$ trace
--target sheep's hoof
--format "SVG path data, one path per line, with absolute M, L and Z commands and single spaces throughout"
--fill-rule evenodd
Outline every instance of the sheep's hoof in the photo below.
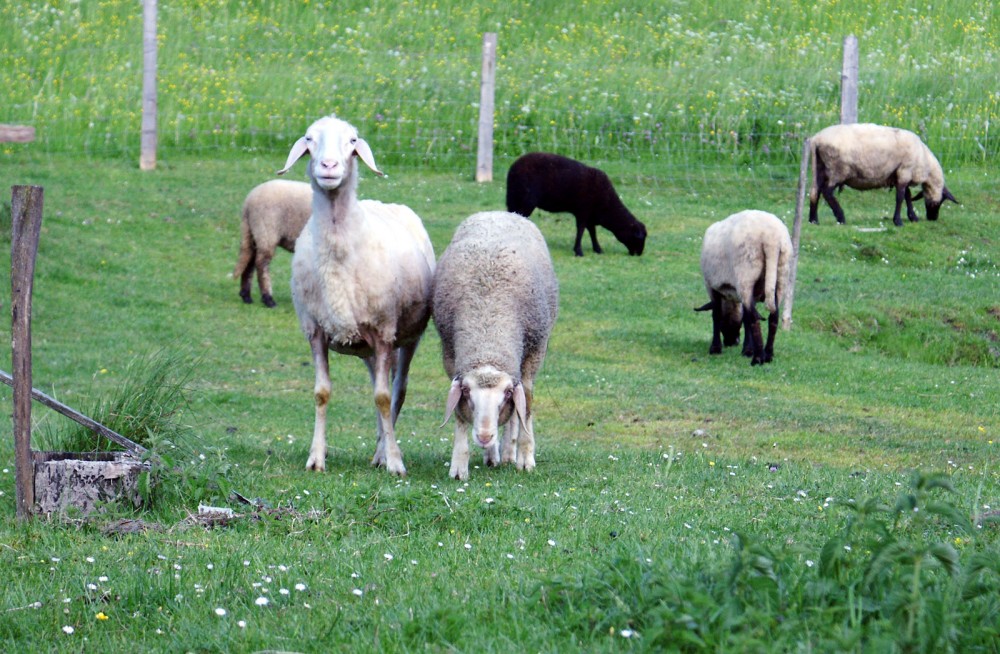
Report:
M 458 481 L 467 481 L 469 476 L 467 467 L 464 471 L 456 466 L 452 466 L 449 473 L 449 477 Z
M 244 303 L 248 304 L 252 303 L 252 298 L 249 291 L 241 291 L 239 294 Z
M 311 456 L 307 462 L 306 469 L 315 471 L 320 472 L 325 472 L 325 460 L 317 460 Z
M 276 305 L 276 303 L 271 295 L 265 293 L 262 297 L 262 302 L 266 307 L 270 308 L 274 308 Z

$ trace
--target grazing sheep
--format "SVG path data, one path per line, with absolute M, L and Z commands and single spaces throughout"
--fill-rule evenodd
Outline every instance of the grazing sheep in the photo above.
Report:
M 546 244 L 537 226 L 519 215 L 498 211 L 473 214 L 460 225 L 438 263 L 434 284 L 433 303 L 434 323 L 441 338 L 444 368 L 452 381 L 446 404 L 445 424 L 454 411 L 456 419 L 450 477 L 462 480 L 468 479 L 470 426 L 477 443 L 484 448 L 484 462 L 489 466 L 516 461 L 516 469 L 529 471 L 534 468 L 533 384 L 545 356 L 548 339 L 558 311 L 558 284 Z M 498 428 L 505 425 L 502 445 L 498 445 Z
M 378 173 L 371 150 L 352 125 L 331 115 L 315 121 L 292 147 L 281 175 L 307 152 L 311 158 L 307 169 L 313 192 L 311 216 L 296 243 L 292 264 L 292 292 L 295 309 L 311 348 L 316 369 L 315 394 L 315 425 L 307 469 L 325 470 L 326 444 L 326 411 L 331 389 L 328 362 L 328 350 L 364 358 L 373 385 L 376 409 L 377 443 L 372 465 L 385 467 L 392 473 L 404 476 L 406 472 L 393 428 L 405 398 L 409 366 L 429 319 L 435 258 L 431 243 L 419 217 L 407 206 L 357 199 L 358 158 Z
M 576 218 L 575 256 L 583 257 L 581 241 L 585 229 L 589 232 L 594 253 L 601 254 L 602 250 L 597 240 L 596 227 L 600 225 L 611 231 L 619 241 L 626 246 L 630 255 L 642 255 L 647 234 L 646 227 L 624 206 L 607 175 L 602 171 L 566 157 L 550 153 L 537 152 L 526 154 L 517 159 L 508 171 L 507 179 L 506 202 L 508 211 L 529 217 L 536 207 L 551 212 L 569 212 Z
M 810 195 L 810 222 L 818 223 L 817 213 L 819 194 L 825 199 L 840 224 L 845 222 L 844 213 L 833 193 L 846 186 L 859 190 L 894 187 L 896 196 L 893 223 L 901 227 L 901 205 L 905 199 L 909 221 L 919 221 L 911 203 L 923 196 L 928 220 L 937 220 L 941 204 L 946 200 L 958 203 L 945 185 L 942 168 L 934 155 L 915 133 L 906 130 L 871 124 L 843 124 L 828 127 L 820 131 L 810 139 L 810 154 L 814 172 Z M 916 196 L 911 197 L 909 186 L 921 185 L 922 189 Z
M 294 253 L 295 242 L 312 212 L 312 189 L 308 183 L 282 180 L 271 180 L 257 186 L 247 194 L 242 211 L 240 252 L 233 275 L 240 280 L 240 296 L 245 303 L 251 303 L 251 279 L 256 268 L 262 303 L 268 307 L 276 306 L 273 296 L 269 266 L 278 246 Z
M 741 322 L 744 328 L 743 355 L 751 357 L 751 365 L 767 363 L 773 359 L 773 346 L 776 333 L 779 305 L 783 300 L 789 277 L 792 243 L 786 226 L 774 214 L 748 209 L 713 224 L 706 230 L 701 255 L 701 267 L 710 301 L 695 311 L 712 310 L 713 336 L 709 354 L 722 353 L 721 334 L 727 347 L 738 343 Z M 769 312 L 767 344 L 763 344 L 756 302 L 765 302 Z

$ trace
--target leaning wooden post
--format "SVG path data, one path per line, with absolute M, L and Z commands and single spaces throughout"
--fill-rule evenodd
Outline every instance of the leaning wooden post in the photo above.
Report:
M 843 50 L 843 58 L 841 78 L 841 124 L 849 124 L 856 123 L 858 119 L 858 79 L 859 63 L 858 40 L 854 35 L 849 35 L 844 39 Z
M 34 469 L 31 452 L 31 399 L 32 381 L 31 358 L 31 302 L 34 272 L 43 207 L 43 188 L 38 186 L 13 186 L 12 191 L 12 226 L 11 275 L 12 293 L 11 297 L 12 319 L 11 340 L 14 414 L 13 419 L 15 451 L 16 515 L 21 519 L 30 518 L 34 504 Z
M 478 129 L 478 150 L 476 174 L 476 182 L 488 182 L 493 180 L 493 134 L 495 83 L 495 77 L 497 34 L 492 32 L 484 33 L 483 42 L 480 105 Z
M 140 167 L 141 171 L 156 169 L 157 144 L 157 0 L 143 0 L 143 84 Z
M 791 328 L 792 320 L 792 310 L 797 273 L 802 219 L 803 214 L 806 183 L 810 153 L 810 141 L 807 137 L 803 145 L 799 182 L 792 236 L 792 255 L 782 319 L 782 327 L 785 331 Z

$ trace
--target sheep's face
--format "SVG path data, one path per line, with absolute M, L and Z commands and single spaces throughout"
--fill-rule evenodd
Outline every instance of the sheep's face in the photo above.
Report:
M 642 223 L 638 223 L 632 228 L 628 239 L 625 244 L 631 256 L 638 256 L 642 255 L 647 235 L 646 227 Z
M 939 211 L 941 206 L 945 200 L 949 200 L 957 204 L 958 202 L 947 188 L 943 186 L 940 200 L 936 202 L 931 199 L 931 194 L 924 191 L 924 200 L 927 220 L 934 221 L 938 219 L 939 215 Z
M 378 174 L 382 174 L 376 167 L 371 149 L 365 141 L 359 137 L 356 129 L 348 123 L 331 115 L 320 119 L 310 125 L 305 134 L 292 147 L 285 166 L 278 174 L 284 174 L 296 161 L 307 153 L 310 155 L 308 174 L 318 188 L 329 191 L 339 188 L 354 170 L 354 155 L 360 157 L 362 161 Z
M 460 421 L 471 425 L 473 435 L 477 444 L 484 448 L 491 446 L 497 441 L 499 426 L 506 424 L 515 412 L 522 423 L 525 419 L 525 398 L 523 386 L 509 375 L 490 366 L 483 366 L 467 374 L 458 376 L 453 380 L 447 403 L 445 422 L 454 411 Z
M 728 347 L 738 344 L 740 339 L 740 332 L 742 324 L 743 311 L 742 306 L 739 302 L 723 299 L 721 303 L 720 317 L 721 321 L 720 329 L 723 339 L 723 344 Z
M 627 213 L 628 220 L 621 222 L 627 223 L 614 226 L 611 230 L 617 239 L 626 246 L 630 256 L 638 256 L 643 253 L 645 242 L 647 235 L 647 230 L 644 224 L 634 218 L 631 213 Z

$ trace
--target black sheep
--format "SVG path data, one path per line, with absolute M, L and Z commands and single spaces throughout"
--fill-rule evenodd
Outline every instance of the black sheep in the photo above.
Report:
M 566 157 L 550 153 L 536 152 L 526 154 L 517 159 L 508 171 L 506 203 L 508 211 L 529 217 L 536 207 L 551 212 L 570 212 L 576 218 L 576 235 L 574 250 L 576 256 L 583 256 L 581 242 L 584 229 L 589 231 L 594 253 L 602 253 L 596 234 L 596 226 L 600 225 L 613 233 L 617 239 L 627 247 L 630 255 L 642 255 L 647 234 L 646 227 L 624 206 L 607 175 L 602 171 Z

